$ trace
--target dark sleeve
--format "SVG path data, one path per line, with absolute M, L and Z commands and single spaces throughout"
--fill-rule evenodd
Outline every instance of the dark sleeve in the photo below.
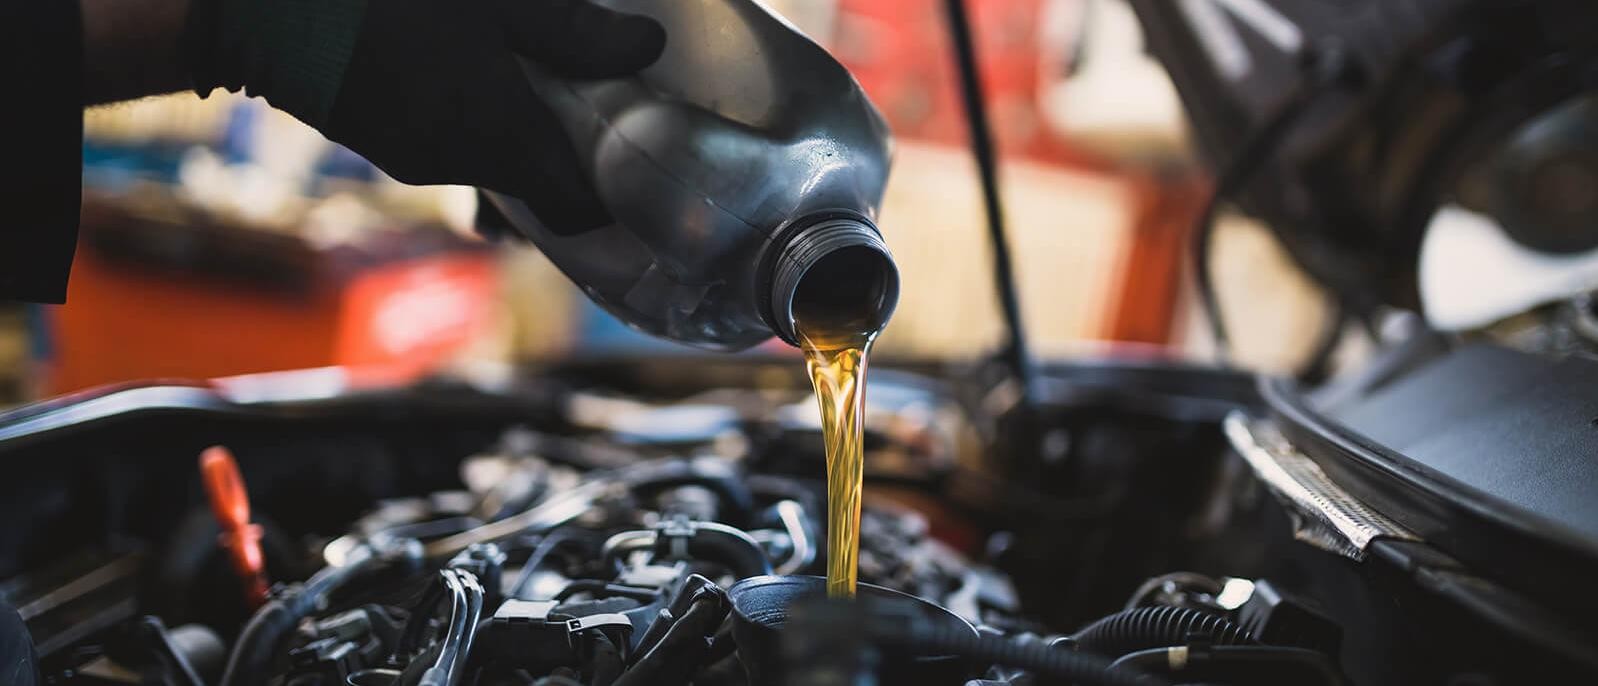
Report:
M 82 125 L 82 28 L 78 0 L 0 0 L 0 132 L 6 142 L 0 148 L 0 212 L 0 300 L 21 300 L 62 303 L 76 241 L 81 195 Z
M 36 651 L 25 623 L 14 607 L 0 599 L 0 682 L 12 686 L 35 686 L 38 682 L 38 663 Z

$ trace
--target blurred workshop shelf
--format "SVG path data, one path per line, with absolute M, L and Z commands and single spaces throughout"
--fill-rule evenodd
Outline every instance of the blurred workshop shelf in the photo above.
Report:
M 499 285 L 496 259 L 483 245 L 464 240 L 439 227 L 405 226 L 365 234 L 359 241 L 320 246 L 299 234 L 216 221 L 196 212 L 142 212 L 119 200 L 86 196 L 79 247 L 65 306 L 47 308 L 46 391 L 56 393 L 127 380 L 176 377 L 198 379 L 255 372 L 335 365 L 383 367 L 398 380 L 422 374 L 448 359 L 489 326 Z

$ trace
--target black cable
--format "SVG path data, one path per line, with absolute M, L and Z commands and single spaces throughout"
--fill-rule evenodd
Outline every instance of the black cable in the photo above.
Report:
M 1331 86 L 1347 82 L 1354 77 L 1352 66 L 1339 51 L 1326 51 L 1314 56 L 1306 69 L 1306 78 L 1300 87 L 1291 92 L 1268 119 L 1245 137 L 1230 160 L 1222 166 L 1214 186 L 1195 222 L 1192 234 L 1192 251 L 1196 290 L 1207 319 L 1218 359 L 1225 364 L 1229 356 L 1230 337 L 1215 289 L 1210 262 L 1216 216 L 1220 204 L 1240 192 L 1268 160 L 1269 155 L 1318 96 Z
M 1150 673 L 1178 672 L 1185 683 L 1195 681 L 1202 675 L 1204 683 L 1288 683 L 1304 686 L 1315 684 L 1333 686 L 1345 683 L 1335 666 L 1326 654 L 1312 649 L 1280 646 L 1213 646 L 1205 649 L 1188 651 L 1186 663 L 1179 667 L 1173 666 L 1170 657 L 1170 647 L 1151 648 L 1126 654 L 1114 662 L 1115 667 L 1139 670 Z
M 417 686 L 420 682 L 423 674 L 427 672 L 436 660 L 439 653 L 439 644 L 435 642 L 411 659 L 394 683 L 394 686 Z
M 444 597 L 444 585 L 437 581 L 429 583 L 420 601 L 412 612 L 397 644 L 396 653 L 403 657 L 415 653 L 420 646 L 423 632 Z
M 737 645 L 731 634 L 731 623 L 726 621 L 717 631 L 711 640 L 710 646 L 703 663 L 709 665 L 714 665 L 734 655 L 737 651 Z
M 316 573 L 303 585 L 268 601 L 251 616 L 235 642 L 220 684 L 224 686 L 250 686 L 263 683 L 278 645 L 305 618 L 323 608 L 329 596 L 351 580 L 380 565 L 382 561 L 369 547 L 359 546 L 352 553 L 346 565 L 334 567 L 326 567 Z
M 623 675 L 625 668 L 620 649 L 611 639 L 602 632 L 593 632 L 589 642 L 590 654 L 588 661 L 589 686 L 612 686 Z
M 1150 606 L 1121 611 L 1090 623 L 1071 637 L 1076 649 L 1113 658 L 1142 649 L 1181 645 L 1197 635 L 1213 645 L 1237 645 L 1254 643 L 1253 638 L 1247 630 L 1220 615 L 1196 609 L 1168 606 Z
M 1347 307 L 1339 299 L 1332 303 L 1317 344 L 1306 360 L 1301 366 L 1295 376 L 1300 383 L 1308 385 L 1317 385 L 1325 381 L 1331 374 L 1333 356 L 1340 347 L 1345 326 L 1349 320 Z
M 1220 582 L 1209 576 L 1193 572 L 1177 571 L 1150 578 L 1138 587 L 1133 593 L 1123 609 L 1130 610 L 1142 607 L 1155 593 L 1160 592 L 1168 585 L 1180 587 L 1185 591 L 1190 588 L 1212 596 L 1220 593 L 1224 587 Z
M 444 595 L 450 599 L 450 617 L 444 634 L 438 643 L 439 649 L 432 666 L 423 673 L 420 683 L 424 686 L 447 686 L 450 682 L 450 674 L 459 655 L 458 646 L 464 635 L 465 623 L 469 610 L 469 602 L 466 589 L 455 570 L 444 570 L 439 573 L 445 591 Z
M 659 591 L 652 588 L 613 583 L 595 579 L 579 579 L 568 582 L 566 586 L 551 599 L 562 602 L 579 592 L 587 592 L 600 597 L 623 597 L 641 601 L 646 603 L 651 602 L 659 596 Z
M 612 686 L 644 686 L 652 684 L 687 684 L 695 672 L 704 664 L 708 663 L 713 637 L 730 610 L 726 596 L 718 592 L 700 594 L 681 617 L 677 618 L 660 640 L 648 648 L 646 653 Z
M 880 644 L 899 644 L 916 648 L 923 654 L 956 655 L 969 658 L 973 661 L 1008 666 L 1086 686 L 1151 686 L 1165 682 L 1138 671 L 1114 668 L 1111 661 L 1097 655 L 1077 652 L 1043 643 L 1018 641 L 1005 637 L 973 633 L 968 626 L 927 626 L 906 632 L 902 630 L 880 633 L 873 637 Z
M 545 558 L 552 553 L 558 545 L 570 537 L 562 531 L 558 530 L 544 536 L 534 548 L 527 559 L 515 580 L 505 594 L 508 598 L 519 598 L 527 585 L 531 583 L 532 577 Z
M 963 0 L 945 0 L 944 4 L 950 37 L 954 49 L 971 149 L 979 171 L 998 298 L 1008 331 L 1008 341 L 1002 357 L 1020 386 L 1020 402 L 1025 408 L 1032 405 L 1034 372 L 1029 354 L 1006 231 L 997 175 L 996 155 L 986 111 L 969 17 Z
M 1197 294 L 1206 316 L 1218 359 L 1223 363 L 1229 360 L 1230 338 L 1215 288 L 1210 264 L 1216 213 L 1221 202 L 1236 194 L 1253 176 L 1290 127 L 1306 109 L 1311 99 L 1300 92 L 1292 95 L 1263 126 L 1250 133 L 1244 140 L 1237 153 L 1223 168 L 1195 223 L 1192 239 L 1193 265 Z
M 474 574 L 464 571 L 458 572 L 467 588 L 469 601 L 468 618 L 462 640 L 457 649 L 458 653 L 454 670 L 451 674 L 451 686 L 459 683 L 466 667 L 477 634 L 487 623 L 483 621 L 482 616 L 487 596 L 486 589 Z
M 420 686 L 457 686 L 460 682 L 481 615 L 485 592 L 475 575 L 467 571 L 455 569 L 440 570 L 440 579 L 451 602 L 451 613 L 449 623 L 439 643 L 438 655 L 432 666 L 421 675 Z

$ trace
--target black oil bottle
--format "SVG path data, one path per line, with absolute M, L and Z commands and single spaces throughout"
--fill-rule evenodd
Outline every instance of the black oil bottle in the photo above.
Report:
M 633 77 L 600 81 L 563 81 L 533 62 L 522 63 L 530 85 L 560 118 L 594 186 L 614 220 L 612 224 L 569 236 L 550 230 L 518 199 L 489 193 L 499 210 L 597 303 L 630 325 L 652 334 L 711 349 L 737 350 L 776 336 L 798 346 L 794 309 L 815 311 L 875 330 L 886 324 L 898 299 L 898 272 L 874 222 L 888 173 L 891 143 L 885 121 L 844 67 L 802 33 L 752 0 L 600 0 L 602 5 L 655 18 L 666 28 L 667 44 L 659 61 Z

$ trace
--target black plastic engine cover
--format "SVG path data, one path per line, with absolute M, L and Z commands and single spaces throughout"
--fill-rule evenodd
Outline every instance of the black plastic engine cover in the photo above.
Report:
M 1439 550 L 1467 564 L 1471 570 L 1571 613 L 1598 603 L 1569 589 L 1587 585 L 1598 571 L 1598 391 L 1598 360 L 1583 356 L 1545 357 L 1482 344 L 1456 349 L 1372 391 L 1321 408 L 1283 382 L 1266 383 L 1265 394 L 1285 433 L 1350 493 L 1403 524 Z

